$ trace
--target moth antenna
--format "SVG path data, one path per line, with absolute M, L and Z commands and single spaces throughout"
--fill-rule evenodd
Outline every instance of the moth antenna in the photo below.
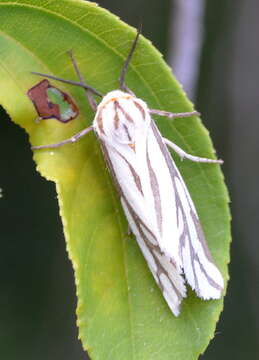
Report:
M 79 69 L 77 62 L 73 54 L 73 53 L 72 49 L 71 49 L 67 51 L 67 53 L 70 58 L 73 65 L 75 71 L 78 77 L 82 83 L 85 83 L 85 80 L 80 70 Z
M 80 80 L 80 83 L 85 84 L 87 85 L 83 76 L 80 70 L 79 69 L 77 62 L 73 54 L 72 50 L 70 50 L 67 52 L 71 60 L 75 71 L 77 75 Z M 93 96 L 94 92 L 90 89 L 85 89 L 87 98 L 90 105 L 93 110 L 96 111 L 97 109 L 97 104 Z
M 47 78 L 65 83 L 72 85 L 78 86 L 90 91 L 94 94 L 98 96 L 103 97 L 103 95 L 98 91 L 92 87 L 84 83 L 79 82 L 77 81 L 69 80 L 55 76 L 52 75 L 39 72 L 34 72 L 34 71 L 30 73 L 32 74 L 40 76 Z
M 137 31 L 137 34 L 133 42 L 132 46 L 128 55 L 123 66 L 119 79 L 119 84 L 121 89 L 126 91 L 129 92 L 130 92 L 125 83 L 125 79 L 129 64 L 132 58 L 134 52 L 136 48 L 139 37 L 141 33 L 142 28 L 142 24 L 140 24 Z

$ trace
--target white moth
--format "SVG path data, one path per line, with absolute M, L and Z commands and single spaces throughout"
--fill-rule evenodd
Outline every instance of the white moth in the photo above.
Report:
M 150 110 L 145 102 L 135 96 L 124 84 L 125 73 L 138 39 L 138 33 L 124 67 L 120 79 L 121 88 L 125 91 L 117 90 L 107 93 L 97 107 L 91 93 L 99 95 L 97 91 L 85 84 L 73 57 L 72 58 L 76 71 L 80 78 L 80 82 L 69 81 L 44 74 L 41 75 L 84 87 L 87 91 L 88 98 L 96 113 L 92 126 L 57 144 L 37 146 L 32 148 L 36 149 L 57 147 L 75 141 L 93 129 L 100 141 L 106 162 L 115 182 L 126 217 L 156 282 L 160 288 L 167 303 L 174 315 L 179 316 L 181 303 L 186 294 L 185 279 L 198 296 L 203 299 L 220 299 L 224 284 L 222 275 L 212 260 L 195 207 L 184 182 L 167 148 L 167 144 L 180 155 L 194 161 L 216 163 L 221 163 L 221 160 L 213 160 L 196 157 L 186 153 L 176 145 L 162 136 L 151 117 L 152 113 L 171 117 L 182 117 L 196 114 L 196 112 L 175 114 L 157 110 Z

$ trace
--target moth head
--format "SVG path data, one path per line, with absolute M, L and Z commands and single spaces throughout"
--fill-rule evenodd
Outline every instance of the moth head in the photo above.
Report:
M 102 140 L 111 144 L 124 144 L 135 150 L 135 144 L 140 139 L 146 136 L 147 130 L 151 121 L 148 108 L 145 102 L 137 98 L 133 95 L 118 90 L 114 90 L 106 95 L 98 106 L 95 118 L 93 124 L 94 128 L 98 135 Z

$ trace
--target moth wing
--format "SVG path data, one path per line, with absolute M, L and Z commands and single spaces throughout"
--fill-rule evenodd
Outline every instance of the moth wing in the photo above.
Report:
M 180 251 L 182 259 L 182 263 L 185 276 L 192 289 L 194 289 L 198 296 L 204 299 L 215 299 L 220 298 L 224 285 L 224 281 L 220 272 L 214 262 L 210 253 L 195 207 L 183 180 L 177 169 L 176 168 L 177 174 L 174 179 L 176 189 L 176 193 L 179 200 L 178 213 L 178 221 L 181 235 L 180 238 Z
M 113 177 L 120 196 L 121 202 L 130 227 L 135 236 L 139 246 L 156 282 L 160 288 L 167 303 L 174 315 L 178 316 L 180 312 L 180 306 L 182 298 L 186 296 L 186 288 L 184 284 L 184 279 L 181 274 L 181 269 L 178 263 L 171 257 L 167 256 L 161 248 L 159 242 L 162 242 L 157 237 L 156 227 L 150 214 L 153 210 L 152 205 L 148 206 L 146 201 L 143 177 L 144 175 L 134 167 L 134 160 L 129 156 L 125 150 L 119 151 L 102 142 L 102 149 L 110 171 Z
M 156 239 L 141 221 L 122 195 L 121 200 L 123 208 L 131 229 L 134 234 L 145 259 L 152 274 L 156 282 L 160 288 L 169 307 L 175 316 L 178 316 L 180 312 L 180 307 L 182 299 L 186 296 L 186 288 L 184 284 L 184 280 L 176 266 L 172 260 L 162 252 Z
M 204 299 L 215 299 L 220 298 L 224 285 L 224 281 L 220 272 L 216 266 L 213 260 L 208 247 L 206 243 L 203 231 L 193 202 L 184 181 L 177 168 L 166 146 L 163 142 L 162 138 L 155 124 L 151 123 L 157 141 L 163 153 L 167 163 L 175 193 L 176 212 L 172 215 L 177 217 L 178 239 L 179 252 L 181 260 L 181 265 L 188 283 L 194 289 L 198 296 Z

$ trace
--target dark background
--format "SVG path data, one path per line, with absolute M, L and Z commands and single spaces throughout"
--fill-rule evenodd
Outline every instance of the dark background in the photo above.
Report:
M 225 308 L 217 328 L 217 334 L 202 358 L 207 360 L 226 359 L 259 359 L 259 317 L 258 313 L 259 287 L 258 242 L 258 206 L 259 202 L 258 175 L 259 95 L 258 86 L 259 49 L 258 45 L 259 27 L 259 2 L 255 0 L 244 1 L 240 0 L 230 1 L 217 0 L 206 2 L 204 21 L 205 31 L 196 90 L 193 96 L 197 108 L 203 115 L 203 121 L 210 132 L 219 156 L 225 160 L 223 168 L 232 200 L 231 207 L 233 222 L 232 260 L 229 268 L 231 277 L 225 302 Z M 0 115 L 0 186 L 3 190 L 4 197 L 0 199 L 1 239 L 0 274 L 0 357 L 6 360 L 62 360 L 82 360 L 87 358 L 77 337 L 75 313 L 76 302 L 72 268 L 67 257 L 58 210 L 54 184 L 43 179 L 36 171 L 27 137 L 23 130 L 14 125 L 2 111 Z M 144 34 L 167 57 L 172 46 L 169 30 L 172 26 L 172 9 L 175 1 L 133 0 L 122 4 L 122 0 L 100 0 L 99 5 L 109 9 L 131 25 L 136 26 L 142 21 Z

